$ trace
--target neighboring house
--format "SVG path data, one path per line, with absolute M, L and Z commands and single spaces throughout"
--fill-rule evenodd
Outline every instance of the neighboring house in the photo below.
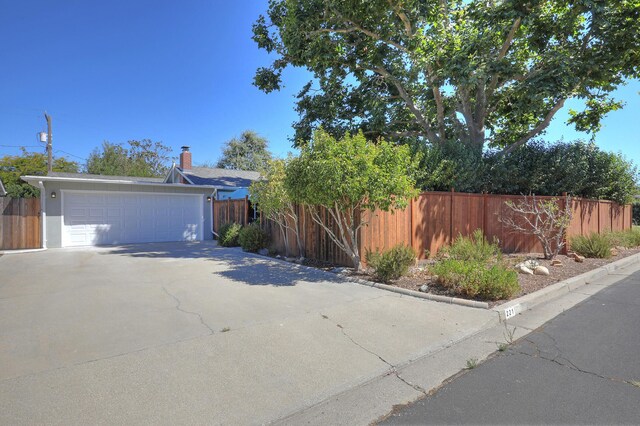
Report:
M 1 179 L 0 180 L 0 197 L 4 197 L 8 194 L 7 193 Z
M 192 157 L 188 147 L 183 146 L 180 156 L 180 166 L 173 165 L 164 182 L 171 183 L 181 183 L 199 185 L 211 185 L 217 188 L 214 198 L 219 200 L 230 198 L 244 198 L 248 193 L 248 189 L 252 182 L 258 180 L 260 176 L 259 172 L 236 170 L 231 170 L 219 168 L 197 167 L 192 167 Z
M 43 247 L 48 248 L 173 241 L 193 241 L 211 239 L 213 222 L 211 200 L 239 191 L 246 191 L 251 182 L 259 177 L 258 173 L 205 168 L 191 168 L 191 154 L 186 146 L 180 156 L 180 167 L 173 166 L 165 178 L 147 178 L 52 172 L 46 176 L 22 176 L 23 180 L 40 189 L 42 220 Z

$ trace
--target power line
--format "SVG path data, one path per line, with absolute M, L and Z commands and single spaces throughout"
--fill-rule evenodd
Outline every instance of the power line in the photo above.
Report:
M 0 145 L 0 147 L 4 147 L 21 148 L 40 148 L 43 146 L 39 145 Z
M 70 153 L 63 150 L 56 150 L 55 153 L 61 152 L 70 156 L 86 161 L 87 159 L 83 157 L 78 156 Z

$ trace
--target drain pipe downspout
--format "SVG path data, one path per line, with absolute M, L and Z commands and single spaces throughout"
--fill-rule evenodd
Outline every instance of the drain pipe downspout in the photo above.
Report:
M 217 234 L 214 230 L 214 228 L 213 205 L 217 195 L 217 189 L 214 189 L 212 193 L 211 194 L 211 204 L 209 210 L 210 208 L 211 228 L 211 233 L 217 238 L 219 238 L 219 234 Z
M 42 181 L 38 181 L 38 185 L 40 190 L 41 218 L 41 244 L 43 249 L 47 248 L 46 217 L 46 193 L 44 185 Z

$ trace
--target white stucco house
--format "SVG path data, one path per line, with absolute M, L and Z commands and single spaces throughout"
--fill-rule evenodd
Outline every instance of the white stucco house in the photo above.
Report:
M 148 178 L 96 175 L 73 173 L 51 173 L 45 176 L 22 176 L 23 181 L 40 188 L 43 243 L 43 248 L 50 248 L 175 241 L 198 241 L 212 238 L 213 214 L 211 200 L 246 192 L 251 182 L 259 178 L 259 173 L 212 168 L 192 167 L 191 153 L 188 147 L 182 147 L 179 166 L 173 165 L 165 178 Z

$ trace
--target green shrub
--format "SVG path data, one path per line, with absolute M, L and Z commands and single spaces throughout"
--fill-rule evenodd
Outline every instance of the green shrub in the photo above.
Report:
M 256 252 L 261 249 L 266 248 L 269 242 L 269 236 L 257 223 L 253 223 L 242 228 L 239 233 L 238 241 L 243 250 L 249 252 Z
M 640 227 L 633 227 L 633 228 L 627 231 L 626 230 L 627 239 L 627 243 L 626 247 L 636 247 L 640 246 Z
M 437 282 L 444 287 L 452 289 L 455 294 L 491 300 L 507 299 L 516 294 L 520 289 L 517 273 L 502 263 L 490 264 L 481 261 L 473 260 L 445 259 L 431 266 L 431 272 L 439 277 Z
M 607 258 L 611 257 L 611 249 L 612 247 L 610 237 L 606 235 L 602 235 L 596 233 L 586 236 L 580 236 L 582 235 L 575 236 L 570 239 L 570 249 L 581 255 L 588 258 Z
M 619 246 L 631 248 L 640 246 L 640 228 L 634 228 L 623 231 L 618 231 L 607 233 L 606 236 L 609 242 L 612 247 Z
M 484 236 L 482 230 L 476 229 L 471 236 L 467 237 L 459 235 L 452 245 L 443 249 L 443 253 L 447 253 L 451 259 L 485 262 L 495 258 L 501 258 L 502 253 L 499 247 L 497 240 L 489 243 Z
M 402 244 L 400 244 L 387 251 L 383 252 L 366 252 L 366 263 L 374 269 L 374 276 L 382 282 L 388 282 L 399 278 L 407 273 L 408 269 L 415 261 L 416 257 L 413 249 Z
M 239 246 L 238 237 L 242 226 L 237 223 L 225 223 L 220 227 L 218 241 L 221 246 L 226 247 L 235 247 Z

